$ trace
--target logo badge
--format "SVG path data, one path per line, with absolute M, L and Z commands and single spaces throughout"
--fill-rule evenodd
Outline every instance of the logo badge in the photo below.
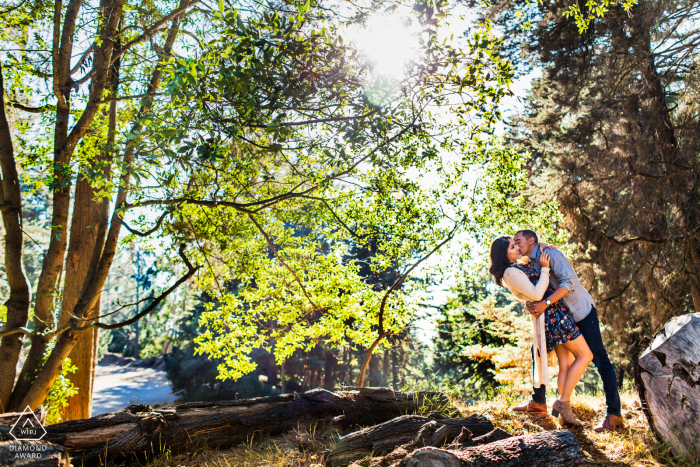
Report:
M 34 412 L 28 405 L 17 421 L 10 430 L 10 434 L 18 441 L 41 440 L 46 435 L 46 431 Z

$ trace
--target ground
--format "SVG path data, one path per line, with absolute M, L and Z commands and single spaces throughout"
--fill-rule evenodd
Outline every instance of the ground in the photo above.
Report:
M 129 405 L 130 402 L 135 402 L 152 405 L 163 405 L 173 403 L 176 398 L 164 371 L 151 368 L 138 368 L 114 365 L 102 366 L 98 365 L 95 369 L 95 375 L 93 395 L 92 416 L 120 410 Z
M 626 424 L 625 429 L 619 432 L 596 433 L 593 429 L 603 413 L 604 400 L 602 395 L 576 395 L 572 401 L 573 409 L 584 423 L 584 427 L 571 429 L 579 442 L 586 456 L 586 466 L 605 467 L 692 467 L 692 464 L 674 458 L 666 447 L 658 443 L 649 429 L 636 392 L 630 388 L 622 394 L 623 412 Z M 332 449 L 334 434 L 324 430 L 301 430 L 277 438 L 256 440 L 233 449 L 225 450 L 200 449 L 195 452 L 175 455 L 168 452 L 149 462 L 139 465 L 154 467 L 323 467 L 323 451 Z M 457 398 L 453 402 L 465 416 L 473 414 L 483 414 L 492 420 L 494 424 L 517 436 L 544 430 L 563 429 L 550 417 L 539 420 L 523 414 L 515 414 L 510 408 L 525 400 L 519 395 L 506 388 L 495 393 L 491 398 L 467 404 Z

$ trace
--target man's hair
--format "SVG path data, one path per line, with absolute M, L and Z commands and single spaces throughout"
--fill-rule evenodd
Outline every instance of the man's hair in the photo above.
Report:
M 539 242 L 537 234 L 534 231 L 525 229 L 526 230 L 521 230 L 515 233 L 517 234 L 514 235 L 521 235 L 527 239 L 534 238 L 535 240 L 535 244 L 538 244 Z

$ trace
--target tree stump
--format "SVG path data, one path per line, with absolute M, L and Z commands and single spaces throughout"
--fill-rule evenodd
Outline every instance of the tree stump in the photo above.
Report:
M 14 441 L 8 441 L 0 442 L 0 466 L 5 467 L 70 467 L 70 461 L 68 455 L 63 447 L 46 442 L 40 441 Z
M 484 417 L 475 415 L 467 418 L 454 419 L 446 418 L 434 419 L 416 415 L 405 415 L 371 427 L 352 433 L 340 438 L 328 458 L 330 464 L 336 467 L 344 467 L 354 461 L 365 457 L 372 453 L 382 455 L 390 452 L 395 448 L 403 445 L 407 452 L 420 447 L 429 446 L 440 446 L 460 436 L 467 439 L 473 436 L 480 436 L 491 432 L 494 428 L 492 423 Z M 462 434 L 466 428 L 468 436 Z
M 573 434 L 568 431 L 548 431 L 545 432 L 514 437 L 481 446 L 471 447 L 461 450 L 448 450 L 428 447 L 417 450 L 409 454 L 397 463 L 397 467 L 559 467 L 572 467 L 585 463 L 585 457 Z
M 655 336 L 649 348 L 645 350 L 639 358 L 638 377 L 640 381 L 639 391 L 651 428 L 659 438 L 669 445 L 675 455 L 680 455 L 692 462 L 700 462 L 700 361 L 700 312 L 674 318 Z

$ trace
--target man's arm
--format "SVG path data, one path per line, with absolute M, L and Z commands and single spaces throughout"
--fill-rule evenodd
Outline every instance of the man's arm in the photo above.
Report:
M 554 276 L 559 283 L 559 287 L 565 288 L 569 291 L 573 291 L 575 286 L 574 284 L 574 280 L 577 276 L 573 268 L 561 251 L 557 250 L 553 250 L 549 249 L 550 259 L 550 274 Z
M 561 251 L 548 249 L 550 257 L 550 273 L 559 281 L 559 286 L 548 299 L 553 303 L 559 300 L 569 292 L 574 290 L 574 279 L 576 276 L 575 271 Z M 547 306 L 546 301 L 539 301 L 537 302 L 526 302 L 526 310 L 536 318 L 546 310 Z
M 540 301 L 534 302 L 526 301 L 526 311 L 536 318 L 545 311 L 548 306 L 544 300 Z M 567 294 L 569 290 L 563 287 L 558 287 L 552 294 L 549 298 L 550 302 L 553 303 L 559 300 Z

